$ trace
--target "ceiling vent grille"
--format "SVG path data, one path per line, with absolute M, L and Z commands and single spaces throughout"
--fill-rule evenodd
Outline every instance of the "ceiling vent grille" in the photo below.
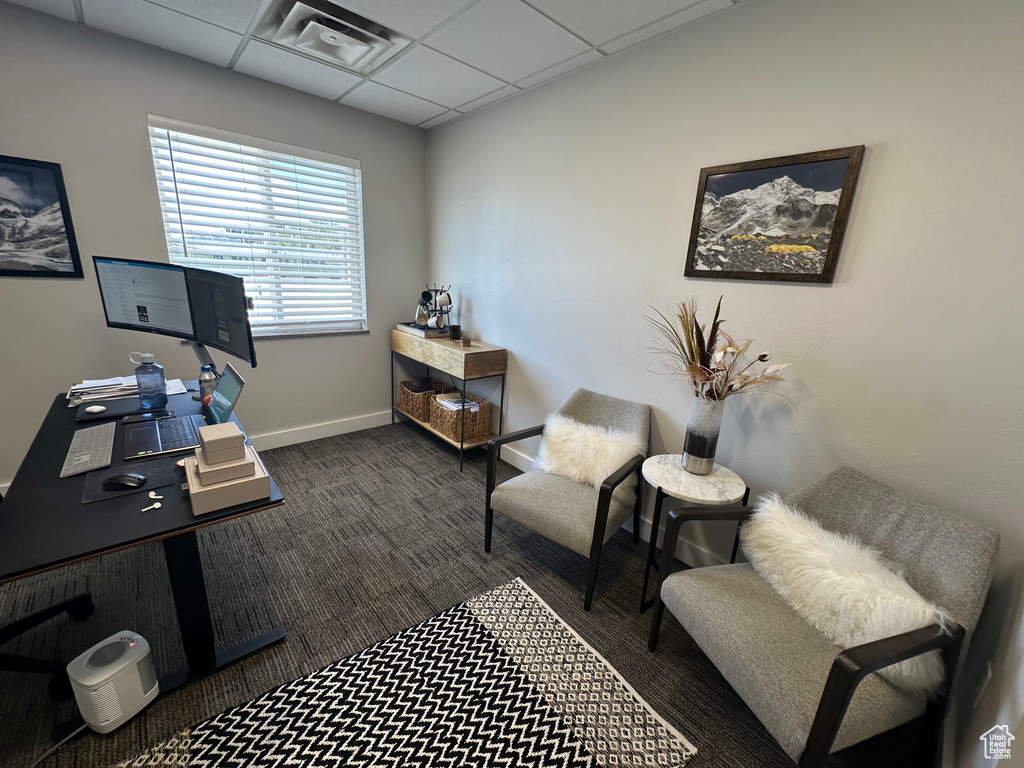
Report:
M 261 26 L 257 31 L 257 36 L 305 55 L 329 62 L 359 74 L 367 74 L 378 67 L 411 42 L 408 38 L 371 20 L 322 0 L 281 0 L 272 5 Z

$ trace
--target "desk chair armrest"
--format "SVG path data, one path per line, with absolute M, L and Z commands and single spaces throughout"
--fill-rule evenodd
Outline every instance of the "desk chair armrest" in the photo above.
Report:
M 487 508 L 490 508 L 490 498 L 495 486 L 496 468 L 497 459 L 502 445 L 541 435 L 543 431 L 544 425 L 539 425 L 492 438 L 487 445 L 486 495 Z
M 833 662 L 805 748 L 799 764 L 800 768 L 819 765 L 828 755 L 857 686 L 867 675 L 894 664 L 934 650 L 941 650 L 945 673 L 945 688 L 939 700 L 930 704 L 926 716 L 932 729 L 940 732 L 947 706 L 953 675 L 956 668 L 965 631 L 958 623 L 950 634 L 936 624 L 928 626 L 847 649 L 840 653 Z

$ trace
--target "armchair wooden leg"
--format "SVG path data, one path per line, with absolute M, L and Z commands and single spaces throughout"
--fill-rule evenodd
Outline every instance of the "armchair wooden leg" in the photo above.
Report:
M 595 540 L 591 553 L 589 564 L 589 570 L 584 605 L 584 611 L 590 611 L 592 604 L 601 552 L 601 544 L 599 540 Z
M 652 652 L 657 650 L 661 625 L 664 611 L 664 605 L 660 597 L 660 593 L 656 593 L 652 612 L 648 643 L 648 649 Z
M 637 484 L 636 486 L 635 503 L 633 517 L 633 530 L 632 534 L 634 543 L 639 543 L 640 539 L 641 512 L 642 504 L 642 478 L 639 468 L 636 473 Z
M 489 553 L 491 550 L 492 530 L 493 524 L 493 511 L 488 503 L 485 512 L 485 553 Z

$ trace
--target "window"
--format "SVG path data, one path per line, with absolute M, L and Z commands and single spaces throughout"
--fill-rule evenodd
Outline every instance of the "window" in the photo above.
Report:
M 358 161 L 258 139 L 149 116 L 150 136 L 169 258 L 172 263 L 242 276 L 254 305 L 249 312 L 254 336 L 306 335 L 367 329 L 360 168 Z

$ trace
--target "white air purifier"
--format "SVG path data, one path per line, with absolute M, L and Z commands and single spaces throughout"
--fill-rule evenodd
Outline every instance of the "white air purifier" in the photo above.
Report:
M 67 671 L 82 718 L 93 730 L 104 734 L 113 731 L 140 711 L 157 696 L 159 690 L 148 642 L 142 636 L 130 631 L 121 631 L 95 645 L 68 663 Z

